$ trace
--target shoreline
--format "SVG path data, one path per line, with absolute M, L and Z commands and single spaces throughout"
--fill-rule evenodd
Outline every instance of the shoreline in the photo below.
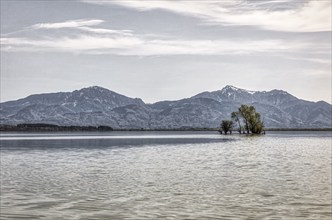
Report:
M 0 132 L 114 132 L 112 131 L 121 132 L 126 132 L 131 131 L 136 132 L 140 131 L 141 132 L 166 131 L 180 132 L 185 131 L 214 131 L 218 132 L 219 128 L 180 128 L 166 129 L 162 128 L 156 129 L 147 129 L 141 128 L 123 129 L 113 128 L 109 126 L 102 125 L 98 126 L 61 126 L 50 124 L 20 124 L 16 125 L 0 125 Z M 263 130 L 267 131 L 332 131 L 332 127 L 330 128 L 267 128 Z M 233 130 L 233 134 L 238 133 L 237 130 Z

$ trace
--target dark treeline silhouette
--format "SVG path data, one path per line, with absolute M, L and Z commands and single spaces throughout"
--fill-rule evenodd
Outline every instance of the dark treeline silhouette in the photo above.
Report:
M 109 126 L 103 126 L 105 125 L 99 126 L 61 126 L 52 124 L 36 123 L 31 124 L 27 123 L 23 123 L 25 124 L 9 125 L 0 125 L 0 131 L 113 131 L 113 128 Z

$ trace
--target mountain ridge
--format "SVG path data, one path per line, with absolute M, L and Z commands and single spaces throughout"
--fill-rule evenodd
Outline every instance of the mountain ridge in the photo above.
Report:
M 186 127 L 204 127 L 209 128 L 218 127 L 222 119 L 230 118 L 231 111 L 236 111 L 241 104 L 247 104 L 254 105 L 261 114 L 266 126 L 270 128 L 328 128 L 332 127 L 331 105 L 324 101 L 313 102 L 299 99 L 285 91 L 276 89 L 269 91 L 251 91 L 228 85 L 220 90 L 210 92 L 206 91 L 187 98 L 171 101 L 161 101 L 153 103 L 145 103 L 141 98 L 132 98 L 98 86 L 92 86 L 71 92 L 66 92 L 35 94 L 17 100 L 0 103 L 0 124 L 8 124 L 13 125 L 21 123 L 50 123 L 63 126 L 72 125 L 82 126 L 89 125 L 105 125 L 120 128 L 168 129 Z

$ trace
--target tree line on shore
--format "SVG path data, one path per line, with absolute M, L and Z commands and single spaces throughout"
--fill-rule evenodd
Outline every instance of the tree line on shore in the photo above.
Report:
M 1 125 L 0 127 L 0 131 L 113 131 L 113 128 L 109 126 L 103 126 L 105 125 L 97 126 L 61 126 L 52 124 L 36 123 L 22 123 L 24 124 L 10 125 Z
M 238 111 L 232 112 L 231 115 L 231 119 L 229 120 L 223 120 L 221 123 L 219 131 L 222 134 L 226 134 L 226 136 L 229 132 L 231 134 L 234 129 L 238 131 L 240 135 L 241 134 L 261 134 L 261 133 L 265 134 L 264 125 L 265 124 L 261 121 L 261 117 L 260 113 L 256 112 L 256 110 L 254 106 L 242 105 L 238 108 Z

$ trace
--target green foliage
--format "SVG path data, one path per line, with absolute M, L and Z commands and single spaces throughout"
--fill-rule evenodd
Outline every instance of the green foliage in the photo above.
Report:
M 264 123 L 261 120 L 261 118 L 260 113 L 256 112 L 256 109 L 252 106 L 245 105 L 241 105 L 237 112 L 233 112 L 231 115 L 232 119 L 237 122 L 238 122 L 240 131 L 241 133 L 241 128 L 240 119 L 242 119 L 245 125 L 244 128 L 246 131 L 248 135 L 250 132 L 254 134 L 259 134 L 263 131 L 264 127 Z
M 223 120 L 220 126 L 220 128 L 224 133 L 225 134 L 227 135 L 228 132 L 232 133 L 231 132 L 233 128 L 234 124 L 235 123 L 231 120 Z

